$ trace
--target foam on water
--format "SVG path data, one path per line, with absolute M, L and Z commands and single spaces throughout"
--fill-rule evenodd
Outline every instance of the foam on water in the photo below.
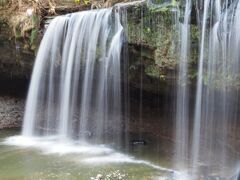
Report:
M 45 138 L 39 137 L 33 137 L 17 136 L 13 136 L 8 138 L 3 142 L 3 144 L 16 146 L 24 148 L 36 148 L 41 150 L 46 154 L 50 154 L 52 153 L 62 155 L 75 153 L 80 154 L 87 154 L 91 155 L 92 154 L 94 155 L 109 154 L 113 152 L 113 150 L 103 145 L 91 145 L 85 142 L 81 143 L 75 142 L 69 139 L 60 140 L 58 137 L 54 136 L 44 137 Z
M 118 152 L 110 148 L 105 145 L 94 145 L 84 142 L 79 142 L 71 140 L 65 140 L 67 139 L 61 140 L 57 136 L 41 137 L 33 137 L 17 136 L 13 136 L 5 139 L 1 144 L 11 146 L 16 146 L 22 148 L 33 148 L 41 150 L 43 154 L 50 154 L 65 155 L 78 154 L 80 158 L 75 158 L 75 160 L 81 163 L 90 164 L 94 164 L 95 166 L 99 165 L 117 163 L 137 164 L 141 164 L 157 170 L 169 172 L 176 172 L 174 170 L 162 167 L 158 165 L 152 163 L 148 161 L 136 159 L 135 157 Z

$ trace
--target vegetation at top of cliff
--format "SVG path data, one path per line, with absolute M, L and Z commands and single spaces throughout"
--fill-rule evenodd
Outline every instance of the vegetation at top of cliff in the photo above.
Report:
M 82 2 L 86 5 L 90 3 L 90 0 L 82 0 Z M 81 0 L 75 0 L 75 3 L 81 3 Z
M 38 31 L 40 27 L 40 23 L 43 16 L 43 12 L 48 11 L 50 12 L 48 13 L 54 13 L 54 3 L 53 3 L 49 0 L 40 1 L 36 0 L 5 0 L 5 1 L 1 3 L 0 12 L 0 16 L 2 21 L 6 22 L 11 29 L 12 29 L 12 36 L 18 39 L 22 38 L 23 39 L 27 42 L 24 47 L 26 48 L 30 48 L 34 50 L 36 47 L 36 42 L 38 35 Z M 47 11 L 46 7 L 50 7 Z
M 0 21 L 6 23 L 12 30 L 12 37 L 19 39 L 24 39 L 25 44 L 24 48 L 29 48 L 33 50 L 36 48 L 37 41 L 40 30 L 41 23 L 43 19 L 47 16 L 52 15 L 57 15 L 57 10 L 63 10 L 69 7 L 70 5 L 74 7 L 85 6 L 85 2 L 75 3 L 74 0 L 68 1 L 70 0 L 0 0 Z M 79 8 L 73 10 L 77 11 Z

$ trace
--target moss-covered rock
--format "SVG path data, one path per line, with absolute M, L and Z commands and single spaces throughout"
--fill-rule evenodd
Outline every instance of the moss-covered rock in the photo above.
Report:
M 178 43 L 178 36 L 177 27 L 178 25 L 176 17 L 177 12 L 175 10 L 176 7 L 170 6 L 172 7 L 161 7 L 157 8 L 155 7 L 147 6 L 147 3 L 142 5 L 133 7 L 127 11 L 128 15 L 127 24 L 128 40 L 130 44 L 134 44 L 140 46 L 141 46 L 141 53 L 147 51 L 152 50 L 150 55 L 153 60 L 155 65 L 160 69 L 161 69 L 163 74 L 166 69 L 175 69 L 177 54 L 176 43 Z
M 22 39 L 18 39 L 13 37 L 11 32 L 11 28 L 5 22 L 1 21 L 0 22 L 0 55 L 1 53 L 0 60 L 0 73 L 1 79 L 29 79 L 30 77 L 35 57 L 35 52 L 25 47 L 28 42 L 24 42 L 29 40 Z
M 143 88 L 143 90 L 149 91 L 155 93 L 159 93 L 157 88 L 161 83 L 161 91 L 165 91 L 163 87 L 167 87 L 167 84 L 171 83 L 171 79 L 173 78 L 177 62 L 177 57 L 178 30 L 178 22 L 177 15 L 176 6 L 172 5 L 164 6 L 160 7 L 152 6 L 147 5 L 147 3 L 142 3 L 127 8 L 127 22 L 125 28 L 126 29 L 129 46 L 129 77 L 130 85 L 136 88 Z
M 138 80 L 139 84 L 141 82 L 136 78 L 140 76 L 139 71 L 144 78 L 141 81 L 148 90 L 155 91 L 155 89 L 153 81 L 164 86 L 167 84 L 171 84 L 176 79 L 175 77 L 179 61 L 180 35 L 181 12 L 182 10 L 178 5 L 176 1 L 167 1 L 160 5 L 155 6 L 143 2 L 143 3 L 127 8 L 127 22 L 125 28 L 128 36 L 130 60 L 129 59 L 130 69 L 130 82 L 136 86 Z M 196 76 L 196 71 L 198 55 L 198 49 L 199 33 L 196 24 L 191 24 L 191 52 L 189 56 L 189 68 L 190 66 L 189 77 L 193 80 Z

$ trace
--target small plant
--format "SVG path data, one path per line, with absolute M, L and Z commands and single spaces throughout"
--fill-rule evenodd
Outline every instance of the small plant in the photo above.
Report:
M 90 0 L 82 0 L 83 2 L 83 4 L 88 5 L 90 2 Z M 74 0 L 76 4 L 77 3 L 80 4 L 81 2 L 81 0 Z

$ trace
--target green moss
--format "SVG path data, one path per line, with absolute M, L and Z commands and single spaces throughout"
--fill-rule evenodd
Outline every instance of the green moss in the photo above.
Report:
M 35 28 L 31 30 L 30 41 L 30 45 L 33 45 L 35 42 L 37 38 L 38 34 L 38 29 Z
M 178 8 L 179 4 L 176 0 L 173 0 L 167 3 L 165 2 L 164 4 L 163 2 L 157 3 L 157 2 L 155 3 L 160 5 L 154 5 L 149 7 L 149 8 L 151 12 L 155 12 L 168 13 L 177 8 Z
M 178 36 L 177 28 L 177 24 L 174 20 L 176 15 L 173 9 L 176 6 L 168 6 L 157 8 L 150 7 L 146 5 L 142 5 L 144 6 L 132 8 L 132 11 L 128 12 L 128 40 L 130 44 L 138 45 L 140 47 L 139 51 L 141 58 L 140 59 L 148 59 L 148 63 L 144 63 L 145 71 L 146 75 L 156 78 L 165 79 L 166 71 L 174 69 L 177 63 L 177 55 L 176 51 Z M 139 57 L 134 59 L 139 62 Z M 138 64 L 138 62 L 135 63 Z
M 33 28 L 31 29 L 30 38 L 29 38 L 31 49 L 33 49 L 33 51 L 36 47 L 38 35 L 39 28 L 38 30 L 39 24 L 39 19 L 37 15 L 34 15 L 31 17 L 32 19 Z
M 146 67 L 145 70 L 146 75 L 150 76 L 150 77 L 159 79 L 164 80 L 165 80 L 165 75 L 163 74 L 162 73 L 159 68 L 155 65 L 150 65 Z

